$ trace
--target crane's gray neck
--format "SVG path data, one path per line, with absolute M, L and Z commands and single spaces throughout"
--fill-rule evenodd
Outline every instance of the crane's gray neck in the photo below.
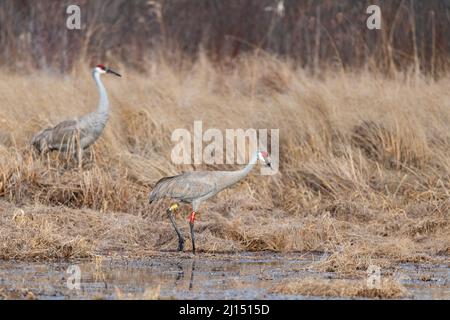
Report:
M 257 161 L 258 154 L 256 152 L 250 160 L 248 164 L 241 170 L 240 170 L 244 177 L 248 175 L 251 170 L 252 170 L 255 165 Z
M 257 161 L 257 153 L 255 153 L 246 166 L 242 169 L 235 171 L 234 172 L 232 180 L 230 181 L 230 185 L 232 185 L 238 182 L 243 179 L 248 175 L 255 165 Z
M 99 73 L 95 72 L 95 70 L 94 69 L 93 76 L 95 81 L 99 92 L 99 104 L 97 109 L 97 113 L 108 115 L 109 111 L 109 103 L 106 90 L 101 80 L 100 75 Z

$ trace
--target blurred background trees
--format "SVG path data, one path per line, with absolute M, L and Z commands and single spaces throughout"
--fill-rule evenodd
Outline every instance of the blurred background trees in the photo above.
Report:
M 141 71 L 146 61 L 156 56 L 171 59 L 186 57 L 195 59 L 201 51 L 217 63 L 227 63 L 247 52 L 268 53 L 291 60 L 297 65 L 314 72 L 323 68 L 354 69 L 367 68 L 384 72 L 410 71 L 438 76 L 448 70 L 450 53 L 450 0 L 373 0 L 369 1 L 353 0 L 175 0 L 99 0 L 95 1 L 79 0 L 76 4 L 81 6 L 82 30 L 67 30 L 66 25 L 66 7 L 74 1 L 34 0 L 0 0 L 0 66 L 14 70 L 37 68 L 60 72 L 71 71 L 78 62 L 95 63 L 99 61 L 118 62 Z M 372 4 L 377 4 L 382 8 L 383 20 L 381 30 L 369 30 L 366 26 L 366 8 Z

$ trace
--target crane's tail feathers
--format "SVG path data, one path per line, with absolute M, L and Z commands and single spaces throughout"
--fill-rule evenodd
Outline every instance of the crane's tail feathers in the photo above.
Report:
M 49 140 L 51 135 L 51 129 L 45 129 L 34 135 L 31 141 L 31 145 L 35 148 L 38 153 L 42 153 L 43 152 L 47 149 Z
M 157 201 L 157 198 L 154 192 L 155 191 L 152 191 L 149 196 L 149 202 L 150 204 L 154 202 L 156 199 Z
M 156 200 L 158 200 L 162 198 L 166 195 L 167 191 L 166 189 L 167 183 L 171 181 L 174 177 L 170 177 L 165 177 L 157 181 L 154 187 L 149 196 L 149 202 L 151 203 Z

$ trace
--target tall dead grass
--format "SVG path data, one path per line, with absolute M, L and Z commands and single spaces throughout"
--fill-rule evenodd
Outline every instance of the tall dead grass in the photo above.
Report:
M 88 162 L 81 171 L 53 155 L 48 158 L 34 158 L 29 151 L 29 142 L 33 133 L 58 121 L 86 113 L 96 108 L 97 93 L 87 69 L 63 78 L 39 72 L 25 76 L 0 72 L 0 215 L 1 259 L 25 259 L 82 257 L 115 252 L 143 254 L 156 250 L 175 248 L 177 240 L 164 214 L 167 203 L 148 205 L 147 196 L 153 183 L 163 176 L 191 169 L 235 169 L 229 166 L 175 166 L 170 160 L 172 129 L 192 128 L 194 120 L 203 120 L 203 128 L 280 128 L 280 173 L 272 177 L 252 175 L 242 183 L 212 199 L 201 209 L 197 228 L 199 249 L 205 251 L 318 251 L 328 253 L 328 258 L 314 266 L 320 270 L 333 271 L 344 275 L 362 272 L 374 261 L 383 265 L 403 261 L 429 261 L 437 256 L 450 254 L 450 110 L 449 77 L 436 81 L 404 75 L 389 79 L 370 73 L 338 73 L 322 74 L 321 79 L 308 77 L 306 73 L 274 58 L 240 57 L 230 69 L 215 68 L 204 56 L 195 63 L 176 67 L 162 61 L 149 62 L 146 74 L 130 72 L 118 66 L 124 78 L 104 78 L 112 105 L 111 118 L 101 138 L 91 149 Z M 188 208 L 182 207 L 179 223 L 184 227 Z

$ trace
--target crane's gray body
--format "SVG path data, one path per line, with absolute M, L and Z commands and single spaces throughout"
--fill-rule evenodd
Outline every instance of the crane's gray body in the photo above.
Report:
M 244 178 L 255 164 L 250 162 L 244 169 L 235 171 L 201 171 L 187 172 L 176 176 L 163 178 L 157 182 L 149 197 L 151 202 L 164 198 L 170 198 L 181 202 L 192 203 L 193 207 L 193 211 L 197 211 L 200 204 L 204 201 L 212 197 L 224 189 L 232 186 Z
M 35 135 L 31 142 L 38 152 L 42 153 L 55 150 L 66 151 L 78 146 L 78 142 L 81 149 L 85 149 L 92 145 L 101 135 L 105 127 L 108 120 L 108 116 L 100 117 L 94 113 L 78 119 L 64 121 L 52 128 L 45 129 Z
M 97 110 L 82 117 L 75 119 L 63 121 L 54 127 L 45 129 L 33 136 L 31 143 L 39 153 L 43 153 L 54 150 L 67 151 L 73 151 L 79 147 L 83 150 L 92 145 L 101 135 L 109 118 L 109 104 L 106 91 L 100 79 L 100 74 L 94 68 L 93 76 L 98 88 L 100 96 L 100 101 Z
M 188 203 L 192 204 L 193 211 L 190 217 L 190 228 L 192 243 L 192 249 L 195 254 L 195 248 L 194 225 L 195 215 L 202 202 L 212 197 L 224 189 L 232 186 L 247 176 L 255 164 L 258 158 L 266 161 L 260 152 L 257 152 L 250 161 L 243 169 L 235 171 L 200 171 L 188 172 L 175 176 L 162 178 L 156 184 L 149 196 L 150 203 L 163 198 L 170 198 L 176 201 Z M 170 220 L 178 236 L 179 243 L 178 250 L 182 251 L 184 247 L 184 239 L 174 220 L 172 213 L 173 204 L 167 211 Z

